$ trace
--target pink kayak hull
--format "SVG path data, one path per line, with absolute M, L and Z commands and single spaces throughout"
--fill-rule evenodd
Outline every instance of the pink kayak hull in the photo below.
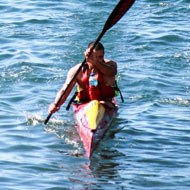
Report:
M 87 118 L 86 108 L 89 106 L 90 102 L 82 104 L 74 104 L 72 105 L 77 125 L 77 129 L 84 146 L 88 158 L 90 158 L 92 155 L 97 146 L 104 136 L 106 132 L 109 128 L 111 124 L 112 121 L 116 115 L 118 110 L 118 108 L 117 103 L 115 107 L 111 108 L 105 105 L 102 106 L 102 104 L 100 105 L 104 108 L 104 112 L 103 112 L 101 117 L 98 121 L 97 128 L 94 130 L 91 129 L 89 125 L 89 118 Z

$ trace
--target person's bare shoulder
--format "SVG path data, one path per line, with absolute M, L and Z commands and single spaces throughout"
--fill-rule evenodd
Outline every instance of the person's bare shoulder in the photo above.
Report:
M 104 59 L 105 63 L 110 65 L 116 68 L 117 68 L 117 63 L 116 62 L 112 60 Z
M 71 80 L 75 75 L 75 74 L 78 70 L 81 65 L 80 63 L 74 66 L 68 71 L 67 78 Z M 80 76 L 81 71 L 80 71 L 76 79 Z
M 105 59 L 105 61 L 104 59 L 105 63 L 109 65 L 110 67 L 111 65 L 111 67 L 115 72 L 117 75 L 117 63 L 116 62 L 111 60 Z

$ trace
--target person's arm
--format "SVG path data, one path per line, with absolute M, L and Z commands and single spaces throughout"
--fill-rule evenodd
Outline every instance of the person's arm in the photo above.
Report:
M 117 73 L 117 66 L 116 62 L 108 60 L 101 62 L 96 61 L 94 65 L 95 65 L 97 69 L 101 71 L 105 76 L 115 76 Z
M 54 103 L 52 103 L 49 107 L 49 113 L 51 113 L 51 114 L 59 110 L 61 106 L 66 100 L 76 83 L 76 79 L 70 84 L 71 81 L 77 70 L 79 66 L 79 65 L 76 66 L 70 69 L 67 75 L 66 81 L 65 82 L 63 86 L 59 91 L 56 96 L 55 101 L 54 99 Z M 68 85 L 69 85 L 69 87 L 62 98 L 58 106 L 56 106 L 56 105 L 64 92 Z
M 90 50 L 89 48 L 85 51 L 84 55 L 85 54 L 87 62 L 89 61 L 92 64 L 106 76 L 115 76 L 117 73 L 117 63 L 113 61 L 105 59 L 105 61 L 103 57 L 101 58 L 103 59 L 98 59 L 94 50 L 90 55 Z

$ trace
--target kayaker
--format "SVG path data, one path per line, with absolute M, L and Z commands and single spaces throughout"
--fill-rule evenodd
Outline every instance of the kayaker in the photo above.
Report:
M 69 95 L 76 83 L 77 83 L 77 91 L 75 99 L 82 102 L 89 101 L 90 101 L 89 89 L 89 77 L 92 72 L 97 76 L 99 92 L 100 93 L 98 98 L 97 99 L 106 104 L 109 106 L 113 106 L 111 99 L 112 101 L 112 99 L 115 95 L 116 90 L 118 89 L 115 84 L 115 77 L 117 73 L 117 63 L 111 60 L 105 59 L 104 56 L 104 46 L 99 42 L 96 46 L 91 54 L 90 55 L 90 50 L 94 44 L 94 42 L 91 42 L 85 52 L 84 52 L 86 60 L 86 63 L 72 84 L 70 84 L 70 82 L 78 69 L 80 65 L 80 64 L 77 65 L 73 67 L 68 71 L 66 80 L 63 86 L 57 94 L 54 103 L 52 103 L 49 107 L 49 113 L 53 114 L 55 112 L 59 110 L 61 105 L 63 104 Z M 56 104 L 59 100 L 64 91 L 68 85 L 70 85 L 67 92 L 65 94 L 60 102 L 59 106 L 56 106 Z

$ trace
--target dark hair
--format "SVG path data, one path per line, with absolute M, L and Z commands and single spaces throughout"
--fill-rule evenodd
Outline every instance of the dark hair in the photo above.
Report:
M 104 45 L 103 47 L 102 43 L 98 42 L 94 49 L 97 51 L 100 50 L 104 51 Z M 96 42 L 90 42 L 88 46 L 88 48 L 92 48 L 95 43 Z

